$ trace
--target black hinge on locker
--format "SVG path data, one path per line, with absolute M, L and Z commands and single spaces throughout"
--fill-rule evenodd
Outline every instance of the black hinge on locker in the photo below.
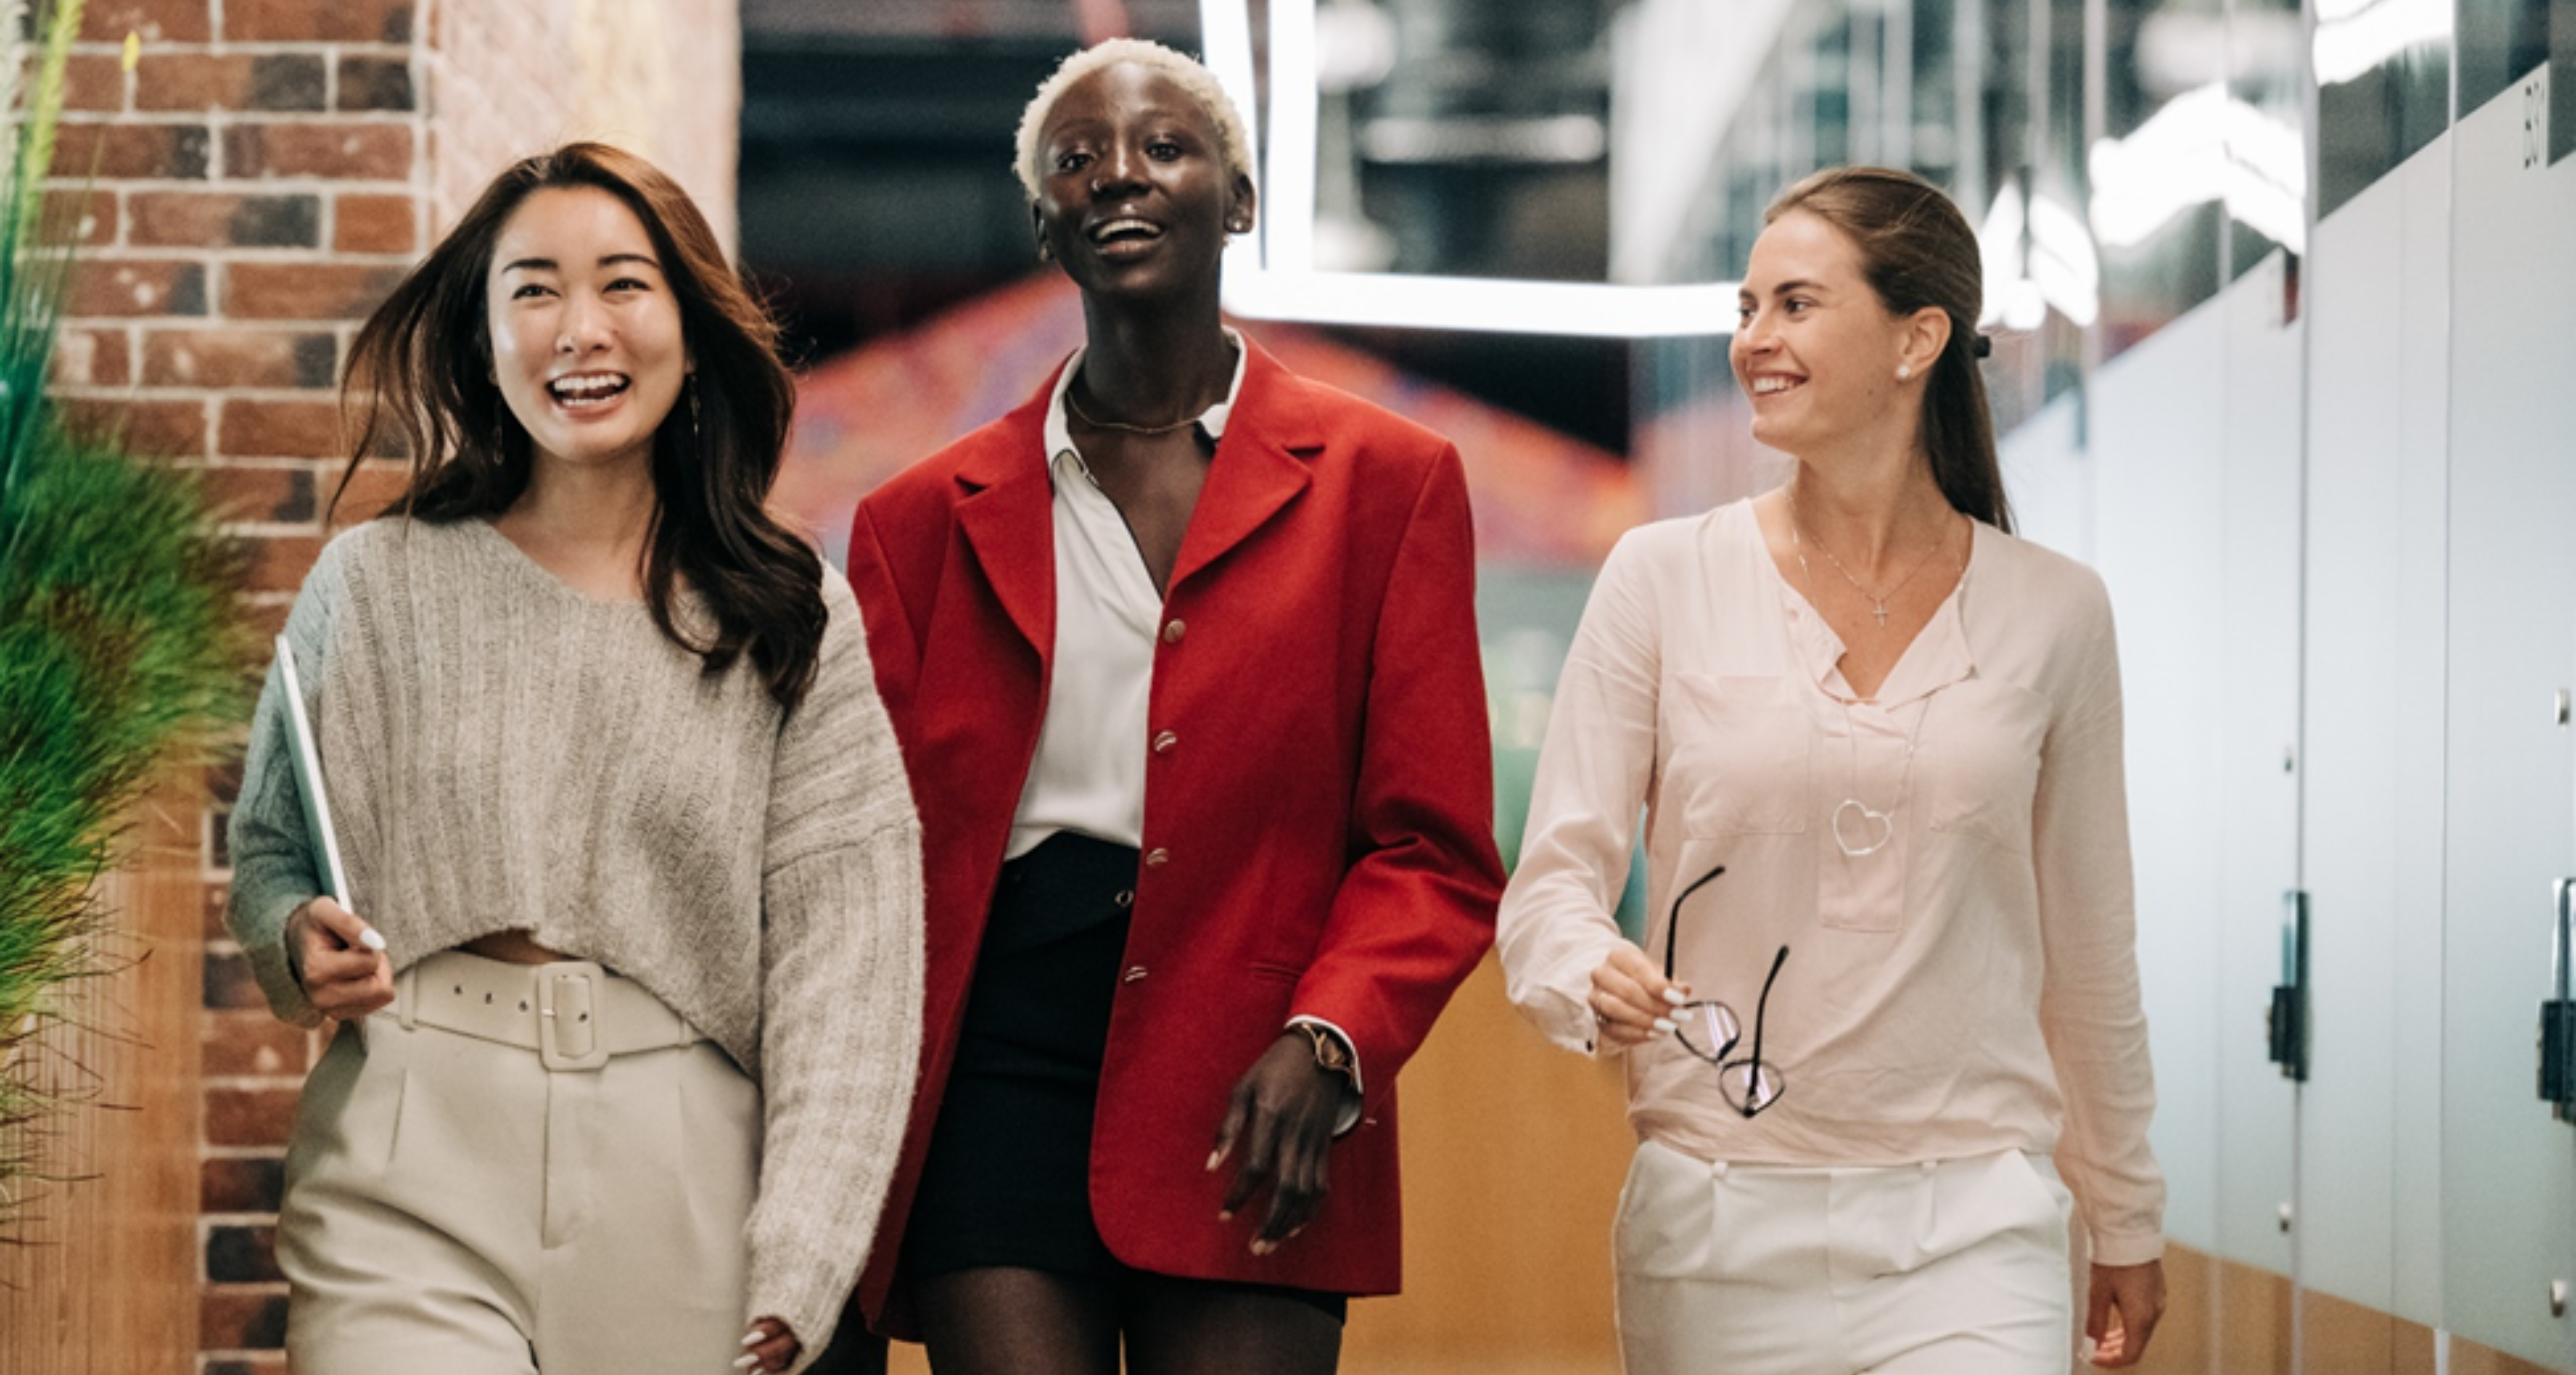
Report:
M 2562 1122 L 2576 1122 L 2576 1001 L 2571 1001 L 2571 964 L 2576 964 L 2576 880 L 2560 879 L 2554 885 L 2556 920 L 2553 932 L 2553 972 L 2551 996 L 2541 1004 L 2538 1097 L 2552 1105 L 2553 1115 Z
M 2280 1066 L 2283 1076 L 2299 1083 L 2308 1078 L 2309 1062 L 2308 954 L 2309 936 L 2308 895 L 2302 890 L 2285 891 L 2282 931 L 2282 983 L 2273 987 L 2268 1020 L 2269 1060 Z

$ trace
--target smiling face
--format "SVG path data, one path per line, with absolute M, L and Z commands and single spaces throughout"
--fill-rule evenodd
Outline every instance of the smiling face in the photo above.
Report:
M 1767 226 L 1754 245 L 1740 293 L 1739 325 L 1730 343 L 1730 360 L 1738 382 L 1753 404 L 1753 434 L 1760 443 L 1793 454 L 1813 452 L 1855 434 L 1908 427 L 1920 416 L 1922 388 L 1947 336 L 1947 317 L 1932 307 L 1905 317 L 1890 313 L 1865 276 L 1861 251 L 1851 238 L 1813 214 L 1792 211 Z M 1912 375 L 1899 380 L 1901 366 Z
M 1120 62 L 1089 75 L 1063 91 L 1048 112 L 1039 137 L 1041 192 L 1033 210 L 1039 241 L 1088 296 L 1151 296 L 1190 290 L 1213 291 L 1228 231 L 1249 229 L 1254 197 L 1248 178 L 1228 173 L 1216 124 L 1197 101 L 1168 75 L 1135 62 Z
M 666 282 L 652 239 L 633 211 L 615 195 L 592 186 L 536 190 L 512 214 L 497 237 L 485 295 L 495 380 L 514 417 L 531 435 L 537 462 L 607 466 L 630 463 L 648 466 L 653 436 L 675 403 L 690 368 L 677 300 Z

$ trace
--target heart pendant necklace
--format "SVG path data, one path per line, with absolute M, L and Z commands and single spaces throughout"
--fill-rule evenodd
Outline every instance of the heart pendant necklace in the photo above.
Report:
M 1880 811 L 1857 798 L 1859 786 L 1859 757 L 1857 721 L 1852 711 L 1854 701 L 1842 699 L 1851 749 L 1850 790 L 1830 815 L 1830 828 L 1837 847 L 1849 858 L 1867 857 L 1886 849 L 1894 839 L 1893 813 L 1904 805 L 1910 795 L 1910 782 L 1915 756 L 1934 693 L 1924 696 L 1907 741 L 1899 784 L 1889 808 Z

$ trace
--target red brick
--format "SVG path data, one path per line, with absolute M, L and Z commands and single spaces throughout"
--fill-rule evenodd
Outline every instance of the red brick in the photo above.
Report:
M 133 375 L 130 344 L 124 330 L 65 329 L 58 338 L 52 384 L 59 387 L 118 387 L 131 383 Z
M 276 1282 L 284 1279 L 275 1259 L 275 1226 L 218 1225 L 208 1228 L 204 1253 L 205 1273 L 211 1282 Z
M 402 181 L 409 177 L 412 164 L 412 134 L 409 124 L 240 124 L 224 131 L 224 172 L 227 177 L 241 178 L 309 176 L 353 180 Z
M 68 58 L 65 69 L 64 109 L 71 111 L 120 111 L 125 108 L 126 90 L 121 57 L 112 55 L 75 54 Z
M 343 449 L 337 401 L 293 401 L 226 398 L 223 402 L 217 429 L 216 451 L 227 456 L 336 458 Z
M 200 1292 L 200 1339 L 204 1350 L 275 1350 L 282 1346 L 288 1300 L 282 1286 L 216 1286 Z
M 206 267 L 200 263 L 153 260 L 90 260 L 77 263 L 66 298 L 66 317 L 203 316 L 206 312 Z
M 376 460 L 361 465 L 351 477 L 345 491 L 339 491 L 336 508 L 330 506 L 334 491 L 340 486 L 340 472 L 334 471 L 319 486 L 328 513 L 339 528 L 375 517 L 409 488 L 411 477 L 408 465 L 401 462 Z
M 203 1020 L 201 1055 L 204 1073 L 210 1077 L 241 1077 L 250 1076 L 301 1079 L 309 1069 L 310 1035 L 305 1029 L 276 1020 L 263 1001 L 250 1009 L 209 1012 Z
M 224 19 L 225 39 L 231 42 L 340 42 L 408 44 L 413 36 L 413 0 L 331 0 L 327 4 L 309 0 L 226 0 Z
M 45 194 L 40 233 L 48 242 L 74 242 L 86 247 L 114 244 L 120 228 L 119 198 L 114 190 L 106 188 L 79 189 L 49 189 Z
M 235 263 L 228 268 L 222 306 L 223 314 L 239 319 L 362 320 L 379 305 L 406 273 L 404 266 L 298 263 Z
M 136 70 L 135 108 L 156 111 L 321 111 L 325 106 L 328 67 L 322 53 L 223 54 L 178 53 L 144 58 Z
M 200 1210 L 209 1213 L 275 1213 L 282 1198 L 283 1161 L 280 1156 L 210 1158 L 201 1162 Z
M 129 242 L 138 246 L 221 247 L 318 247 L 320 200 L 318 195 L 254 195 L 136 190 L 128 194 Z
M 147 332 L 143 341 L 143 384 L 149 386 L 200 387 L 214 389 L 241 387 L 320 388 L 331 386 L 336 370 L 336 342 L 330 334 L 233 329 L 225 330 L 159 330 Z
M 259 644 L 269 644 L 283 631 L 292 607 L 293 591 L 254 594 L 247 598 L 246 613 L 251 637 Z
M 195 124 L 107 124 L 66 121 L 60 125 L 51 171 L 52 176 L 76 181 L 94 176 L 107 179 L 202 179 L 207 176 L 210 139 L 208 127 Z
M 247 956 L 239 952 L 217 953 L 209 951 L 203 959 L 201 1005 L 208 1010 L 246 1012 L 264 1009 L 266 1004 Z
M 252 541 L 254 546 L 250 582 L 251 590 L 292 593 L 300 589 L 305 575 L 318 557 L 325 540 L 319 535 L 262 536 Z
M 121 42 L 129 32 L 137 34 L 145 44 L 204 42 L 212 38 L 211 12 L 212 0 L 92 0 L 84 10 L 80 34 L 84 41 Z
M 319 476 L 314 465 L 293 463 L 263 464 L 228 464 L 197 469 L 210 506 L 221 519 L 233 522 L 304 525 L 319 518 L 318 490 Z
M 206 442 L 205 402 L 195 400 L 154 400 L 71 398 L 65 404 L 65 420 L 75 433 L 113 439 L 134 452 L 180 458 L 204 453 Z
M 409 61 L 398 58 L 363 57 L 352 55 L 339 59 L 336 108 L 342 111 L 409 111 L 417 108 Z
M 336 198 L 333 250 L 349 253 L 413 253 L 418 249 L 416 200 L 410 196 L 345 194 Z
M 225 1146 L 282 1147 L 288 1142 L 300 1089 L 292 1087 L 212 1088 L 206 1092 L 205 1125 L 208 1143 Z

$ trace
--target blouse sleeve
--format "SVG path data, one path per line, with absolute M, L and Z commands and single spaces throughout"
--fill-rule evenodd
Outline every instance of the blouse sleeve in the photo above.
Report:
M 1650 787 L 1655 757 L 1660 647 L 1643 531 L 1632 531 L 1614 548 L 1592 590 L 1562 671 L 1538 761 L 1519 863 L 1508 884 L 1499 915 L 1497 945 L 1510 1000 L 1555 1044 L 1588 1054 L 1595 1050 L 1595 1026 L 1588 1002 L 1591 972 L 1625 939 L 1612 916 L 1627 877 L 1636 824 Z
M 2140 1264 L 2162 1255 L 2163 1176 L 2147 1138 L 2155 1092 L 2137 969 L 2134 899 L 2125 799 L 2122 710 L 2111 610 L 2098 580 L 2088 580 L 2088 597 L 2071 635 L 2076 672 L 2064 703 L 2043 744 L 2034 810 L 2034 854 L 2045 965 L 2039 1018 L 2066 1104 L 2066 1124 L 2056 1161 L 2091 1233 L 2096 1264 Z
M 814 684 L 781 730 L 768 813 L 763 885 L 763 1157 L 759 1193 L 749 1220 L 750 1316 L 776 1315 L 793 1328 L 809 1361 L 825 1347 L 870 1246 L 910 1110 L 920 1035 L 923 955 L 923 899 L 919 829 L 901 758 L 874 683 L 858 608 L 845 582 L 825 570 L 829 623 Z

